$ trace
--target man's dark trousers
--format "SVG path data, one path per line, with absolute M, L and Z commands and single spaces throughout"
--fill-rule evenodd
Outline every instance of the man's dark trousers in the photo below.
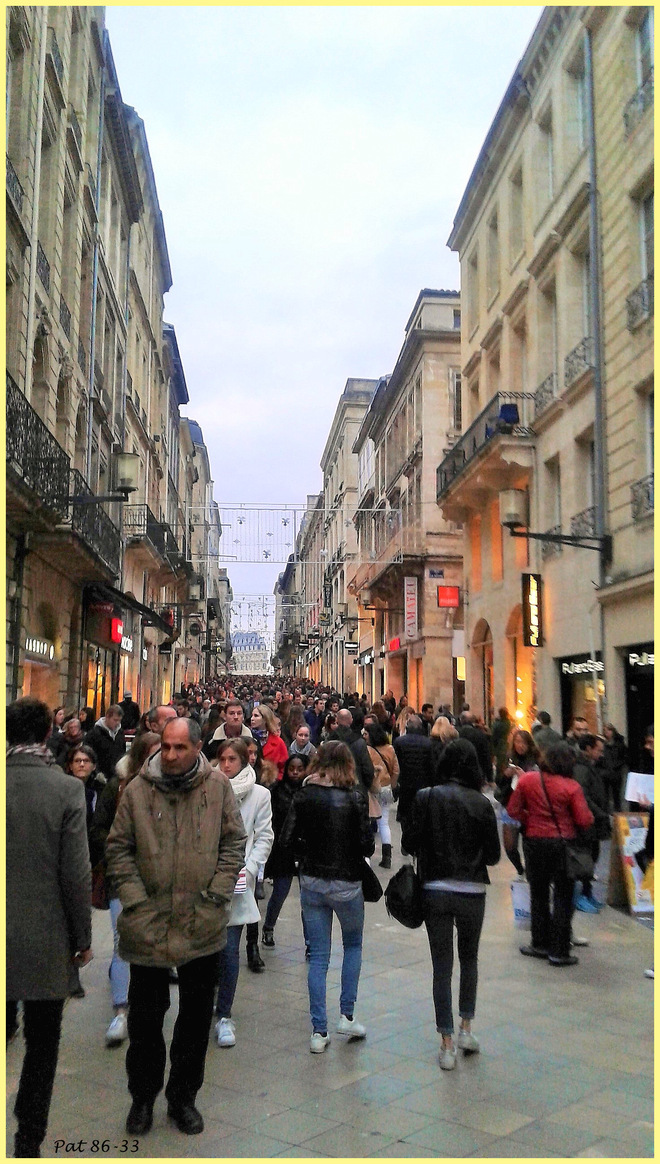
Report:
M 192 1104 L 204 1080 L 204 1070 L 219 969 L 219 952 L 178 965 L 179 1013 L 175 1024 L 170 1051 L 171 1068 L 166 1090 L 167 1102 L 174 1107 Z M 131 964 L 128 1019 L 129 1046 L 126 1058 L 129 1091 L 134 1101 L 152 1103 L 163 1087 L 166 1062 L 166 1048 L 163 1036 L 163 1021 L 170 1004 L 169 969 Z
M 26 1049 L 14 1111 L 18 1122 L 18 1129 L 15 1139 L 15 1155 L 29 1157 L 37 1155 L 46 1133 L 54 1081 L 57 1065 L 64 1000 L 23 1001 L 24 1034 Z M 8 1037 L 16 1028 L 17 1003 L 9 1000 L 6 1005 L 7 1029 Z

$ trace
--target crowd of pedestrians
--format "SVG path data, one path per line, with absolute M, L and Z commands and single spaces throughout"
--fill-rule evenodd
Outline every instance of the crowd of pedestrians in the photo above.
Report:
M 242 931 L 246 930 L 248 968 L 258 974 L 267 970 L 259 948 L 275 949 L 279 913 L 297 877 L 301 910 L 301 956 L 307 959 L 312 1054 L 324 1053 L 334 1033 L 361 1040 L 368 1032 L 355 1013 L 362 958 L 366 862 L 392 869 L 391 812 L 402 826 L 402 856 L 416 858 L 422 913 L 429 940 L 440 1068 L 451 1071 L 461 1049 L 468 1054 L 480 1051 L 472 1026 L 477 1000 L 478 950 L 486 903 L 487 868 L 500 860 L 499 817 L 504 850 L 517 875 L 530 883 L 531 942 L 520 951 L 556 966 L 574 966 L 573 909 L 598 910 L 593 894 L 593 866 L 610 829 L 610 808 L 620 809 L 628 756 L 621 734 L 609 723 L 601 740 L 579 716 L 563 738 L 542 710 L 528 733 L 501 708 L 490 730 L 466 705 L 456 718 L 448 705 L 412 707 L 389 691 L 376 701 L 305 682 L 227 678 L 185 688 L 168 703 L 141 711 L 130 691 L 96 720 L 91 708 L 50 710 L 35 698 L 18 699 L 7 711 L 7 942 L 7 1035 L 16 1034 L 20 1002 L 26 1051 L 16 1106 L 15 1156 L 37 1156 L 46 1131 L 64 1001 L 85 995 L 78 972 L 91 958 L 91 906 L 106 910 L 114 941 L 109 973 L 112 1016 L 104 1038 L 108 1047 L 127 1042 L 126 1066 L 131 1103 L 126 1126 L 133 1136 L 148 1133 L 157 1096 L 164 1086 L 169 1118 L 185 1134 L 202 1132 L 204 1120 L 196 1105 L 212 1030 L 217 1047 L 230 1049 L 241 1035 L 231 1014 L 239 978 Z M 336 1023 L 328 1020 L 326 986 L 334 915 L 340 924 L 343 955 Z M 172 982 L 178 983 L 179 1009 L 171 1041 L 169 1077 L 163 1026 Z M 455 1040 L 451 987 L 454 928 L 458 936 L 460 1026 Z M 579 847 L 585 860 L 573 867 L 566 856 L 568 846 Z M 262 926 L 259 902 L 266 896 L 264 881 L 273 882 Z M 649 727 L 644 747 L 652 765 L 653 729 Z

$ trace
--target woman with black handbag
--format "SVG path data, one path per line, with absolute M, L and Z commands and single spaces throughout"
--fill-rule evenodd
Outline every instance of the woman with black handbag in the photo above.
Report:
M 531 904 L 531 944 L 520 947 L 521 954 L 548 960 L 551 965 L 559 967 L 575 965 L 579 959 L 570 953 L 574 885 L 576 877 L 581 877 L 580 861 L 589 861 L 588 849 L 579 847 L 579 832 L 590 828 L 595 822 L 581 787 L 572 777 L 576 757 L 574 751 L 565 742 L 548 747 L 539 762 L 540 771 L 530 771 L 521 776 L 507 803 L 507 813 L 523 825 L 525 835 L 523 844 Z M 550 909 L 550 886 L 553 886 L 553 905 Z
M 496 864 L 500 858 L 500 845 L 495 814 L 491 802 L 481 792 L 483 777 L 476 750 L 470 741 L 461 738 L 448 742 L 443 757 L 443 768 L 448 783 L 417 791 L 410 813 L 403 824 L 402 847 L 419 858 L 417 872 L 422 888 L 422 912 L 428 935 L 433 967 L 433 995 L 437 1030 L 442 1038 L 439 1060 L 441 1069 L 450 1070 L 456 1066 L 451 984 L 453 964 L 453 930 L 456 925 L 460 966 L 459 1011 L 460 1023 L 456 1046 L 468 1053 L 479 1052 L 479 1043 L 471 1029 L 476 1003 L 478 968 L 478 948 L 485 910 L 486 887 L 489 882 L 487 866 Z
M 337 915 L 342 930 L 343 956 L 341 979 L 340 1015 L 336 1031 L 351 1038 L 364 1038 L 367 1029 L 354 1016 L 361 965 L 364 918 L 363 878 L 366 867 L 364 858 L 372 855 L 375 847 L 369 817 L 366 793 L 356 776 L 355 763 L 350 749 L 340 741 L 325 741 L 313 758 L 302 788 L 295 794 L 280 837 L 281 850 L 290 849 L 299 860 L 302 912 L 310 950 L 308 980 L 312 1029 L 310 1047 L 311 1053 L 324 1053 L 329 1043 L 326 1003 L 326 980 L 330 958 L 333 915 Z

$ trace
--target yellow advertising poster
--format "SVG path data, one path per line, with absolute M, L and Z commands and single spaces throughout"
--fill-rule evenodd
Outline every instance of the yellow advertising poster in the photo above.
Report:
M 648 814 L 615 814 L 613 827 L 608 902 L 613 905 L 627 904 L 632 913 L 649 913 L 654 911 L 654 864 L 652 860 L 644 870 L 637 856 L 644 847 L 648 825 Z

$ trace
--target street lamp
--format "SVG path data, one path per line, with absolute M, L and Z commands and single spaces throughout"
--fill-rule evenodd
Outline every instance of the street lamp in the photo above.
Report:
M 612 544 L 612 535 L 597 536 L 585 535 L 571 535 L 531 532 L 526 528 L 527 516 L 527 493 L 523 490 L 512 489 L 499 492 L 500 524 L 509 530 L 511 536 L 537 540 L 548 543 L 562 544 L 595 550 L 603 555 L 604 562 L 611 560 Z
M 139 473 L 140 459 L 139 455 L 122 451 L 114 454 L 114 475 L 118 492 L 104 495 L 94 494 L 81 494 L 67 497 L 66 501 L 68 505 L 95 504 L 99 502 L 126 502 L 130 493 L 137 491 L 139 484 Z

